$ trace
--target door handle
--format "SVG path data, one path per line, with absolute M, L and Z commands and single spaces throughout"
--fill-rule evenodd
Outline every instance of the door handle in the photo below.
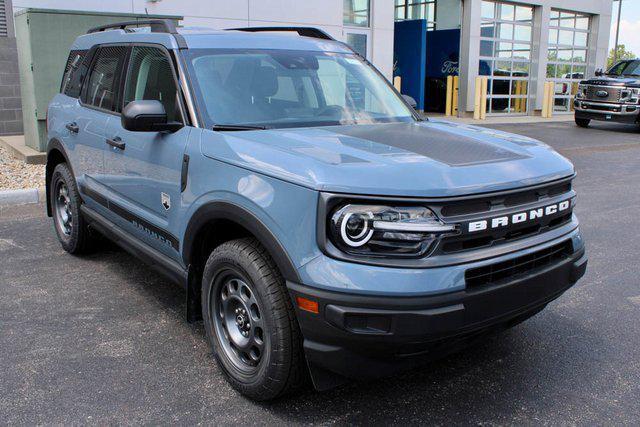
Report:
M 68 123 L 64 126 L 72 133 L 78 133 L 79 131 L 79 126 L 74 122 L 70 122 L 72 123 Z
M 116 137 L 112 139 L 106 138 L 106 143 L 111 146 L 121 150 L 124 150 L 126 146 L 125 142 L 122 141 L 120 137 Z

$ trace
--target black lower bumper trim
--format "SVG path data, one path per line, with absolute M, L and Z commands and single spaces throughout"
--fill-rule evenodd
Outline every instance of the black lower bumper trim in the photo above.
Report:
M 635 113 L 625 114 L 617 114 L 605 111 L 599 112 L 588 112 L 575 109 L 575 117 L 579 119 L 586 119 L 598 121 L 614 122 L 618 123 L 631 124 L 635 124 L 639 122 L 640 116 L 640 107 Z
M 300 325 L 304 338 L 304 348 L 316 388 L 323 389 L 338 384 L 341 377 L 359 379 L 381 377 L 451 353 L 492 332 L 513 326 L 538 312 L 573 285 L 586 272 L 587 258 L 583 249 L 557 263 L 504 282 L 478 288 L 434 296 L 416 297 L 387 297 L 346 294 L 327 291 L 287 282 L 292 297 L 303 296 L 319 303 L 319 315 L 296 309 Z

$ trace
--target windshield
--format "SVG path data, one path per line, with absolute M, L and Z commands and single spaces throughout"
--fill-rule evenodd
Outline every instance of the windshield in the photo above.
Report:
M 208 127 L 224 125 L 257 126 L 271 128 L 317 126 L 406 121 L 415 120 L 411 111 L 376 71 L 355 55 L 318 52 L 278 50 L 196 49 L 185 52 L 198 103 Z
M 635 60 L 631 61 L 624 61 L 617 64 L 610 69 L 607 73 L 609 75 L 615 75 L 619 76 L 623 75 L 636 76 L 640 76 L 640 60 Z

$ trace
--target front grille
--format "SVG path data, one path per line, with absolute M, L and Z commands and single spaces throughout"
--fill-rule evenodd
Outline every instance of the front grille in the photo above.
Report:
M 500 194 L 465 200 L 459 200 L 443 204 L 437 214 L 447 222 L 454 223 L 468 220 L 475 221 L 530 210 L 534 207 L 544 206 L 545 201 L 562 199 L 562 195 L 566 195 L 567 199 L 573 196 L 571 181 L 566 181 L 508 194 Z M 547 232 L 571 222 L 572 218 L 572 208 L 559 215 L 552 217 L 544 217 L 534 222 L 528 221 L 524 223 L 511 225 L 478 233 L 464 233 L 443 237 L 434 250 L 434 254 L 446 255 L 471 250 L 490 247 L 529 237 Z
M 496 230 L 493 234 L 480 236 L 452 237 L 443 239 L 441 251 L 447 254 L 486 247 L 497 244 L 505 243 L 543 233 L 566 224 L 570 222 L 572 218 L 572 211 L 569 211 L 567 214 L 554 218 L 546 223 L 540 223 L 521 228 L 511 230 L 505 233 L 501 233 L 500 230 Z
M 570 240 L 530 254 L 506 261 L 472 269 L 467 270 L 465 274 L 465 279 L 467 286 L 474 287 L 510 281 L 531 272 L 559 262 L 569 257 L 573 251 L 573 247 Z
M 594 101 L 607 102 L 619 103 L 621 98 L 623 88 L 621 87 L 619 88 L 607 86 L 600 86 L 588 85 L 586 89 L 586 95 L 585 99 Z M 600 91 L 607 91 L 607 97 L 601 97 L 596 94 Z
M 493 208 L 500 207 L 511 207 L 533 203 L 540 201 L 544 198 L 548 198 L 570 192 L 572 188 L 571 182 L 564 182 L 538 188 L 504 195 L 496 195 L 484 197 L 472 200 L 463 200 L 445 204 L 440 210 L 440 214 L 443 219 L 454 216 L 476 214 L 480 214 L 488 212 Z
M 621 111 L 621 107 L 610 107 L 606 105 L 592 104 L 585 104 L 586 109 L 602 111 L 609 112 L 619 112 Z

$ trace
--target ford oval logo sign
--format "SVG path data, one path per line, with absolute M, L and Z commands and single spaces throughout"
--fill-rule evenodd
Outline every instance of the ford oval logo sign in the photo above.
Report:
M 596 95 L 601 98 L 605 98 L 608 97 L 609 94 L 608 93 L 606 90 L 600 90 L 596 92 Z

